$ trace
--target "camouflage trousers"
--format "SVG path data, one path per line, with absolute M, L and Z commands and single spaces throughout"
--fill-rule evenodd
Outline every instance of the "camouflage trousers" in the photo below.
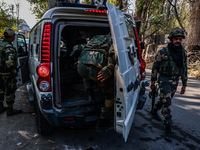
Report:
M 177 77 L 164 77 L 160 76 L 159 79 L 160 96 L 159 100 L 158 101 L 154 106 L 154 109 L 158 109 L 156 110 L 162 109 L 162 115 L 164 123 L 167 124 L 171 125 L 172 123 L 171 106 L 171 101 L 177 89 L 178 84 L 179 80 L 179 78 Z
M 17 88 L 16 87 L 16 79 L 14 78 L 9 78 L 9 76 L 1 76 L 0 74 L 0 102 L 3 102 L 4 101 L 4 97 L 6 98 L 6 102 L 8 107 L 12 107 L 14 103 L 15 96 L 15 92 Z M 6 80 L 6 84 L 5 82 Z
M 105 105 L 101 110 L 100 118 L 110 118 L 110 116 L 113 116 L 113 112 L 114 94 L 114 75 L 109 78 L 103 82 L 101 82 L 97 80 L 97 76 L 99 72 L 101 69 L 96 67 L 92 65 L 88 65 L 79 63 L 77 67 L 77 70 L 82 78 L 83 78 L 84 84 L 85 89 L 92 88 L 92 86 L 93 82 L 97 83 L 97 85 L 101 88 L 102 92 L 105 96 Z

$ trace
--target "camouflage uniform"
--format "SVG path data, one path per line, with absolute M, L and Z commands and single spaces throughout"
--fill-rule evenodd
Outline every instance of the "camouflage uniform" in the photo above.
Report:
M 183 65 L 180 69 L 172 59 L 170 55 L 167 46 L 159 51 L 156 57 L 156 61 L 154 63 L 152 70 L 151 81 L 154 82 L 157 80 L 157 73 L 159 73 L 158 81 L 160 89 L 160 98 L 157 103 L 154 107 L 156 109 L 161 109 L 162 106 L 162 114 L 164 122 L 165 122 L 171 125 L 172 121 L 171 120 L 171 100 L 176 92 L 179 80 L 180 75 L 181 77 L 183 86 L 187 86 L 187 66 L 186 62 L 187 56 L 184 49 L 182 51 L 183 61 Z
M 79 58 L 78 63 L 77 69 L 80 75 L 83 77 L 84 81 L 84 87 L 87 89 L 92 88 L 92 82 L 96 82 L 101 88 L 103 93 L 104 93 L 106 98 L 105 101 L 105 105 L 102 109 L 101 113 L 100 118 L 107 119 L 109 119 L 114 116 L 112 116 L 114 97 L 114 74 L 113 76 L 115 62 L 114 59 L 114 48 L 113 50 L 111 35 L 109 34 L 107 35 L 98 35 L 93 37 L 85 47 L 81 54 Z M 106 81 L 102 82 L 97 79 L 97 76 L 100 71 L 106 77 Z
M 15 97 L 16 85 L 17 67 L 17 54 L 16 50 L 11 43 L 14 39 L 15 32 L 11 29 L 6 29 L 4 33 L 5 38 L 4 40 L 0 42 L 0 110 L 2 113 L 5 109 L 4 105 L 3 107 L 4 95 L 6 98 L 6 102 L 8 107 L 7 112 L 7 116 L 13 115 L 21 112 L 18 110 L 13 109 L 13 106 Z
M 152 68 L 151 80 L 151 84 L 154 85 L 157 80 L 157 75 L 158 77 L 158 82 L 160 90 L 160 97 L 157 103 L 154 105 L 153 109 L 150 113 L 159 121 L 159 117 L 156 111 L 162 108 L 162 115 L 165 127 L 165 138 L 167 141 L 171 141 L 171 126 L 172 122 L 171 107 L 171 101 L 177 89 L 177 88 L 180 76 L 181 78 L 183 87 L 187 87 L 187 56 L 186 52 L 182 46 L 181 47 L 181 43 L 179 46 L 175 46 L 173 42 L 172 42 L 170 42 L 167 47 L 165 47 L 158 51 L 158 53 L 156 56 L 155 61 Z M 173 36 L 174 37 L 180 37 L 185 38 L 183 31 L 179 28 L 176 28 L 170 33 L 169 38 L 172 41 Z
M 73 47 L 72 51 L 68 51 L 66 48 L 67 47 L 64 47 L 64 51 L 61 51 L 61 65 L 62 69 L 66 69 L 70 68 L 75 69 L 77 64 L 78 58 L 80 56 L 81 52 L 86 45 L 86 43 L 82 43 L 84 44 L 80 44 L 73 46 Z
M 5 39 L 0 43 L 1 47 L 3 44 L 5 47 L 2 51 L 1 49 L 0 63 L 1 61 L 0 66 L 0 102 L 3 102 L 4 100 L 4 95 L 6 96 L 6 100 L 8 107 L 12 107 L 12 106 L 14 103 L 16 87 L 16 81 L 15 77 L 17 76 L 17 53 L 15 49 L 13 47 L 12 43 Z

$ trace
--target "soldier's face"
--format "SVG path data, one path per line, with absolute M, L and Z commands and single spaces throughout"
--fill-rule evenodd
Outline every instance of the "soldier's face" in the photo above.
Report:
M 173 37 L 172 39 L 172 43 L 176 46 L 180 46 L 182 41 L 182 37 Z
M 15 40 L 15 36 L 14 34 L 11 38 L 11 42 L 13 42 Z

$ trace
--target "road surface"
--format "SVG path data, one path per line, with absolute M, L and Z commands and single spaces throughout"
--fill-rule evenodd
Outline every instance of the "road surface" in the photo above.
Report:
M 0 115 L 0 150 L 16 150 L 20 149 L 25 150 L 199 150 L 200 148 L 200 80 L 193 79 L 189 79 L 187 90 L 185 95 L 179 95 L 181 86 L 180 85 L 172 102 L 172 111 L 173 121 L 172 132 L 173 140 L 171 143 L 164 141 L 164 128 L 161 122 L 154 120 L 149 114 L 151 107 L 151 100 L 148 98 L 143 110 L 137 110 L 134 120 L 133 125 L 126 143 L 120 135 L 111 130 L 105 133 L 99 133 L 95 131 L 94 127 L 90 127 L 81 129 L 63 128 L 56 129 L 51 135 L 43 136 L 39 135 L 35 127 L 35 122 L 34 107 L 28 100 L 27 92 L 24 86 L 17 90 L 15 108 L 20 108 L 27 114 L 21 114 L 14 116 L 7 117 L 5 112 Z M 147 70 L 147 80 L 149 80 L 150 70 Z M 149 88 L 148 86 L 146 93 L 148 96 Z

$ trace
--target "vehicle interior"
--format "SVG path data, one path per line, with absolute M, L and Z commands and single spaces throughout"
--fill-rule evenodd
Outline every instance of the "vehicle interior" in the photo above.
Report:
M 60 56 L 58 56 L 59 61 L 58 62 L 59 67 L 60 71 L 60 81 L 61 101 L 61 105 L 64 107 L 68 107 L 86 104 L 88 100 L 87 99 L 87 93 L 83 85 L 83 80 L 78 73 L 76 68 L 78 63 L 78 58 L 80 55 L 83 49 L 76 49 L 77 45 L 82 45 L 83 47 L 86 45 L 87 41 L 91 39 L 93 36 L 98 35 L 105 35 L 109 33 L 110 31 L 109 25 L 98 26 L 91 24 L 91 26 L 73 26 L 66 25 L 62 30 L 61 33 L 61 37 L 59 41 L 60 51 Z M 94 96 L 96 103 L 102 103 L 104 100 L 104 94 L 103 96 L 101 90 L 98 85 L 94 83 L 92 86 L 93 86 L 93 90 Z

